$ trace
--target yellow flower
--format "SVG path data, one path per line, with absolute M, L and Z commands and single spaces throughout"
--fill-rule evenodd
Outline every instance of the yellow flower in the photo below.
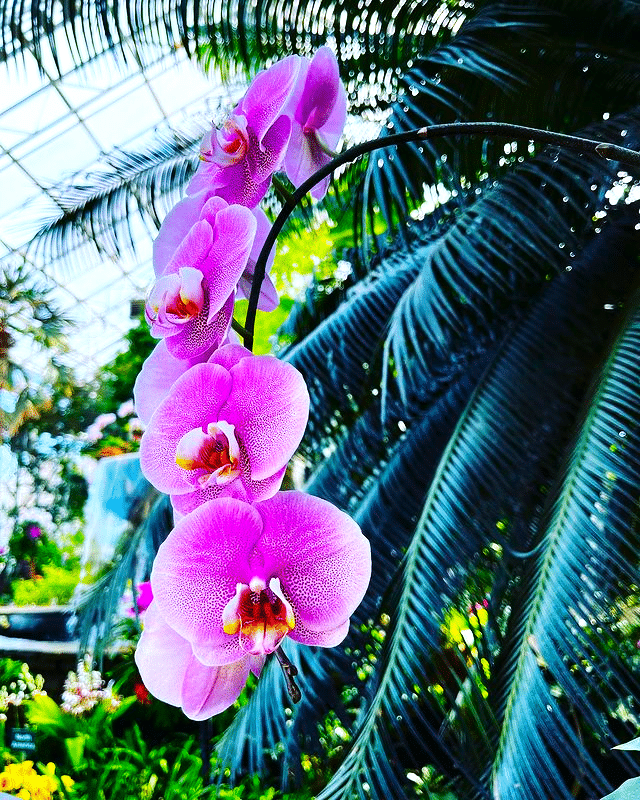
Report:
M 75 782 L 70 776 L 66 775 L 62 775 L 60 779 L 66 791 L 70 791 L 73 786 Z
M 13 781 L 11 778 L 10 773 L 6 772 L 2 772 L 0 775 L 0 790 L 4 791 L 13 789 Z

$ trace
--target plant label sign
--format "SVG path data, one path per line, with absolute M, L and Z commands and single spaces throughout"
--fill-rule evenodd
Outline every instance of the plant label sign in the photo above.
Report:
M 13 751 L 28 753 L 34 753 L 36 750 L 35 735 L 33 730 L 22 728 L 12 728 L 10 733 L 9 748 Z

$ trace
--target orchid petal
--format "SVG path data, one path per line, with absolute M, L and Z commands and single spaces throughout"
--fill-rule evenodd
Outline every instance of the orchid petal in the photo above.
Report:
M 207 220 L 198 220 L 191 228 L 175 250 L 162 275 L 170 275 L 178 272 L 181 267 L 192 267 L 198 269 L 205 264 L 213 242 L 213 229 Z
M 166 624 L 154 599 L 146 610 L 144 618 L 144 627 L 135 652 L 135 661 L 145 685 L 154 697 L 175 706 L 181 706 L 181 687 L 187 667 L 192 658 L 191 645 Z
M 314 631 L 307 628 L 300 619 L 296 619 L 296 624 L 289 634 L 290 638 L 299 643 L 312 646 L 331 647 L 339 645 L 348 634 L 350 625 L 350 620 L 348 619 L 331 630 Z
M 292 96 L 291 105 L 296 104 L 292 110 L 293 124 L 288 150 L 284 160 L 285 172 L 297 188 L 314 173 L 329 162 L 331 158 L 326 150 L 334 150 L 342 133 L 346 119 L 346 93 L 340 80 L 337 60 L 331 49 L 325 46 L 319 49 L 306 69 L 301 71 L 302 90 Z M 321 199 L 329 188 L 328 176 L 312 188 L 311 195 L 317 200 Z
M 188 321 L 181 329 L 181 334 L 167 337 L 167 347 L 172 356 L 178 359 L 185 360 L 190 359 L 195 360 L 219 346 L 228 333 L 232 317 L 235 298 L 234 291 L 210 321 L 208 300 L 206 300 L 202 312 L 196 317 Z
M 223 485 L 213 485 L 195 489 L 188 493 L 171 495 L 171 501 L 174 509 L 184 515 L 194 510 L 204 503 L 222 496 L 233 497 L 246 502 L 251 502 L 263 500 L 273 496 L 280 488 L 286 469 L 285 466 L 274 475 L 261 481 L 252 481 L 243 474 L 242 480 L 237 480 L 232 483 Z
M 362 534 L 358 525 L 347 515 L 325 500 L 299 492 L 280 492 L 274 497 L 255 505 L 265 523 L 257 549 L 264 560 L 265 574 L 277 576 L 300 624 L 310 631 L 329 631 L 339 628 L 361 602 L 369 582 L 371 571 L 371 559 L 369 542 Z
M 248 493 L 243 481 L 236 480 L 228 484 L 214 484 L 201 488 L 192 486 L 189 492 L 179 494 L 175 493 L 171 494 L 171 502 L 175 511 L 182 515 L 188 514 L 208 501 L 223 497 L 230 497 L 247 502 L 251 502 L 255 498 Z M 275 493 L 279 489 L 279 484 L 271 495 L 265 495 L 265 499 Z
M 166 340 L 162 339 L 143 364 L 141 370 L 136 379 L 134 387 L 134 402 L 137 415 L 147 425 L 156 408 L 168 393 L 175 381 L 194 364 L 206 361 L 209 354 L 208 350 L 202 355 L 186 360 L 177 359 L 168 352 Z
M 135 660 L 144 683 L 153 696 L 171 705 L 182 706 L 184 713 L 192 719 L 201 720 L 223 711 L 235 702 L 245 685 L 250 670 L 255 666 L 250 658 L 246 656 L 230 664 L 219 667 L 205 666 L 194 656 L 189 642 L 174 631 L 163 619 L 156 604 L 152 602 L 145 615 L 145 625 L 135 653 Z
M 253 245 L 257 224 L 256 219 L 249 209 L 236 205 L 216 210 L 215 215 L 211 214 L 214 239 L 203 271 L 208 288 L 209 308 L 209 321 L 222 307 L 229 296 L 234 290 L 247 265 L 247 261 Z M 212 198 L 205 203 L 202 213 L 207 220 L 208 210 L 219 207 L 220 198 Z
M 246 452 L 251 469 L 250 478 L 255 481 L 264 480 L 286 465 L 298 446 L 307 422 L 309 407 L 309 395 L 302 375 L 293 367 L 270 356 L 257 356 L 250 359 L 243 359 L 230 370 L 233 380 L 233 401 L 225 404 L 220 416 L 235 426 Z
M 272 173 L 278 170 L 282 165 L 291 133 L 291 118 L 283 115 L 276 120 L 263 137 L 262 149 L 253 148 L 249 151 L 247 159 L 251 165 L 251 177 L 256 184 L 270 179 Z
M 214 351 L 208 359 L 210 363 L 218 364 L 229 370 L 242 359 L 248 357 L 252 357 L 251 351 L 241 345 L 229 344 L 221 347 Z
M 338 100 L 340 81 L 338 62 L 332 50 L 326 45 L 317 50 L 309 65 L 302 94 L 296 115 L 303 128 L 319 130 L 325 125 Z
M 158 405 L 142 437 L 140 445 L 140 463 L 144 476 L 159 490 L 170 494 L 192 492 L 194 487 L 188 481 L 185 470 L 178 466 L 175 461 L 177 444 L 184 435 L 195 428 L 201 428 L 204 423 L 217 421 L 220 409 L 224 405 L 232 386 L 231 374 L 221 366 L 213 364 L 196 364 L 176 381 L 167 397 Z
M 292 55 L 276 63 L 268 69 L 260 72 L 253 80 L 245 96 L 236 111 L 245 115 L 258 143 L 262 143 L 263 137 L 281 114 L 295 86 L 300 67 L 300 60 L 298 56 Z
M 240 652 L 238 638 L 224 634 L 222 626 L 223 610 L 235 593 L 237 582 L 249 583 L 252 578 L 249 557 L 260 536 L 262 525 L 260 515 L 251 505 L 228 497 L 224 497 L 204 504 L 181 520 L 160 547 L 153 566 L 151 580 L 154 597 L 166 622 L 182 636 L 200 648 L 209 648 L 209 662 L 218 653 L 218 664 L 227 662 L 232 652 Z
M 182 707 L 186 716 L 194 720 L 205 720 L 216 714 L 220 713 L 232 705 L 240 695 L 246 683 L 250 669 L 250 659 L 246 655 L 241 659 L 228 665 L 217 667 L 208 667 L 203 665 L 194 658 L 191 667 L 186 674 L 182 689 Z
M 153 244 L 153 265 L 156 276 L 160 276 L 163 272 L 180 244 L 193 226 L 200 218 L 200 213 L 207 198 L 204 193 L 190 197 L 186 197 L 177 203 L 166 216 L 162 223 L 160 230 Z

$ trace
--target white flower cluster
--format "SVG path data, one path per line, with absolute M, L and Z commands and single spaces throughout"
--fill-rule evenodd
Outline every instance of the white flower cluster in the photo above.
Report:
M 38 695 L 47 695 L 43 688 L 44 682 L 42 675 L 32 676 L 27 664 L 23 662 L 18 678 L 7 686 L 0 687 L 0 712 L 6 712 L 10 706 L 20 706 L 25 702 Z
M 91 657 L 87 654 L 83 660 L 78 662 L 77 673 L 69 672 L 65 681 L 61 707 L 66 712 L 78 716 L 91 710 L 99 704 L 103 704 L 108 711 L 113 711 L 121 704 L 121 698 L 114 694 L 112 682 L 105 686 L 100 672 L 92 669 Z

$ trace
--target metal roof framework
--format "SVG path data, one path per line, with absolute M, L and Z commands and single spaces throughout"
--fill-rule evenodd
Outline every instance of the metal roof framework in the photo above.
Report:
M 130 302 L 146 297 L 153 275 L 151 253 L 153 234 L 139 218 L 130 220 L 135 249 L 124 248 L 117 256 L 101 253 L 91 242 L 75 243 L 65 257 L 48 262 L 28 244 L 42 223 L 59 214 L 65 186 L 98 169 L 104 156 L 115 149 L 134 151 L 145 147 L 161 129 L 180 129 L 195 118 L 211 120 L 211 110 L 233 102 L 232 92 L 203 74 L 182 49 L 167 45 L 146 45 L 143 65 L 132 43 L 125 40 L 78 67 L 60 34 L 59 72 L 51 56 L 42 52 L 40 66 L 29 50 L 12 62 L 0 66 L 0 269 L 24 260 L 53 283 L 55 303 L 75 324 L 68 337 L 70 349 L 63 359 L 85 380 L 120 351 L 123 334 L 131 327 Z M 40 366 L 29 341 L 18 341 L 11 357 L 28 365 L 36 380 Z M 70 267 L 71 257 L 82 269 Z

